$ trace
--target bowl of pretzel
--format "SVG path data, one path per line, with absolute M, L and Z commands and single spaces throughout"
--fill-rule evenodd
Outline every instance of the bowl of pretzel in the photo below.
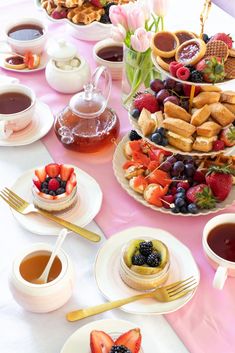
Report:
M 49 20 L 56 22 L 64 22 L 70 25 L 71 34 L 77 39 L 89 41 L 98 41 L 106 38 L 110 36 L 111 29 L 112 25 L 109 16 L 109 10 L 112 5 L 117 4 L 124 4 L 129 2 L 129 0 L 108 0 L 104 1 L 98 0 L 35 0 L 36 6 L 41 10 L 43 10 Z

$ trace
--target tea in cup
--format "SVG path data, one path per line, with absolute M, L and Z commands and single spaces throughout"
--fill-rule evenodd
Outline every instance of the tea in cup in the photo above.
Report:
M 20 84 L 16 84 L 12 84 L 0 85 L 0 138 L 6 139 L 14 132 L 20 131 L 26 127 L 32 120 L 34 114 L 36 103 L 36 98 L 35 94 L 32 89 L 24 85 Z
M 235 277 L 235 214 L 222 214 L 211 219 L 206 225 L 203 231 L 203 248 L 206 256 L 210 264 L 216 269 L 216 273 L 213 282 L 213 286 L 218 289 L 222 289 L 227 278 L 227 276 Z

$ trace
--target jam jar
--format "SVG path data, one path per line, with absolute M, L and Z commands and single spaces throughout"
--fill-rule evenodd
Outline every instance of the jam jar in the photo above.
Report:
M 119 134 L 120 124 L 117 114 L 110 108 L 107 105 L 110 94 L 112 81 L 110 72 L 103 66 L 100 66 L 94 73 L 90 82 L 84 86 L 84 91 L 78 93 L 72 97 L 67 107 L 57 115 L 55 122 L 55 132 L 58 138 L 66 148 L 81 152 L 96 152 L 115 141 Z

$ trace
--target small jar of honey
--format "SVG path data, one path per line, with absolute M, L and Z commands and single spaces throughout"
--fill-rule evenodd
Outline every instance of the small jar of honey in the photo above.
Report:
M 62 306 L 68 301 L 72 294 L 72 290 L 74 285 L 74 270 L 71 261 L 66 253 L 61 248 L 53 263 L 48 278 L 48 282 L 44 284 L 38 284 L 34 283 L 36 279 L 40 277 L 48 261 L 53 247 L 49 244 L 43 243 L 36 243 L 19 254 L 13 263 L 12 271 L 9 282 L 12 294 L 17 303 L 29 311 L 39 313 L 46 313 L 57 309 Z

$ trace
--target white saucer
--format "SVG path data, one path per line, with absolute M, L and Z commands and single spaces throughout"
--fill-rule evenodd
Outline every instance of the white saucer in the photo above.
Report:
M 105 320 L 94 321 L 82 327 L 77 330 L 68 338 L 63 347 L 60 353 L 90 353 L 90 331 L 95 330 L 103 331 L 109 334 L 114 339 L 123 333 L 137 327 L 137 325 L 127 321 L 121 320 L 107 319 L 103 319 Z M 147 353 L 152 351 L 153 345 L 151 338 L 148 334 L 144 332 L 144 328 L 141 328 L 142 339 L 142 343 L 141 348 L 139 353 Z
M 132 239 L 150 237 L 161 240 L 167 245 L 170 253 L 170 273 L 166 285 L 193 276 L 199 284 L 200 278 L 200 274 L 196 263 L 189 249 L 172 235 L 164 230 L 145 227 L 136 227 L 127 229 L 114 235 L 106 241 L 98 253 L 95 265 L 95 276 L 98 287 L 104 296 L 110 301 L 128 297 L 140 293 L 135 290 L 127 286 L 122 280 L 119 273 L 119 265 L 122 246 Z M 179 299 L 171 302 L 163 303 L 150 298 L 137 301 L 121 307 L 121 309 L 127 312 L 137 314 L 164 314 L 176 311 L 187 303 L 194 296 L 196 289 L 194 291 Z
M 48 105 L 44 103 L 39 100 L 37 100 L 35 112 L 31 123 L 27 127 L 20 131 L 14 133 L 7 139 L 0 139 L 0 146 L 7 146 L 5 147 L 14 146 L 21 146 L 30 144 L 38 140 L 47 134 L 53 125 L 54 119 L 53 115 Z
M 92 221 L 99 211 L 102 203 L 102 192 L 97 182 L 90 175 L 74 166 L 74 170 L 77 178 L 77 182 L 78 200 L 74 207 L 58 214 L 58 216 L 66 220 L 79 226 L 84 227 Z M 33 213 L 26 215 L 21 214 L 12 209 L 12 213 L 17 220 L 24 228 L 33 233 L 43 235 L 57 234 L 61 228 L 61 226 L 37 214 Z M 27 201 L 31 203 L 33 202 L 33 198 L 31 189 L 32 185 L 32 180 L 34 176 L 34 169 L 27 171 L 17 179 L 12 188 L 17 194 Z

